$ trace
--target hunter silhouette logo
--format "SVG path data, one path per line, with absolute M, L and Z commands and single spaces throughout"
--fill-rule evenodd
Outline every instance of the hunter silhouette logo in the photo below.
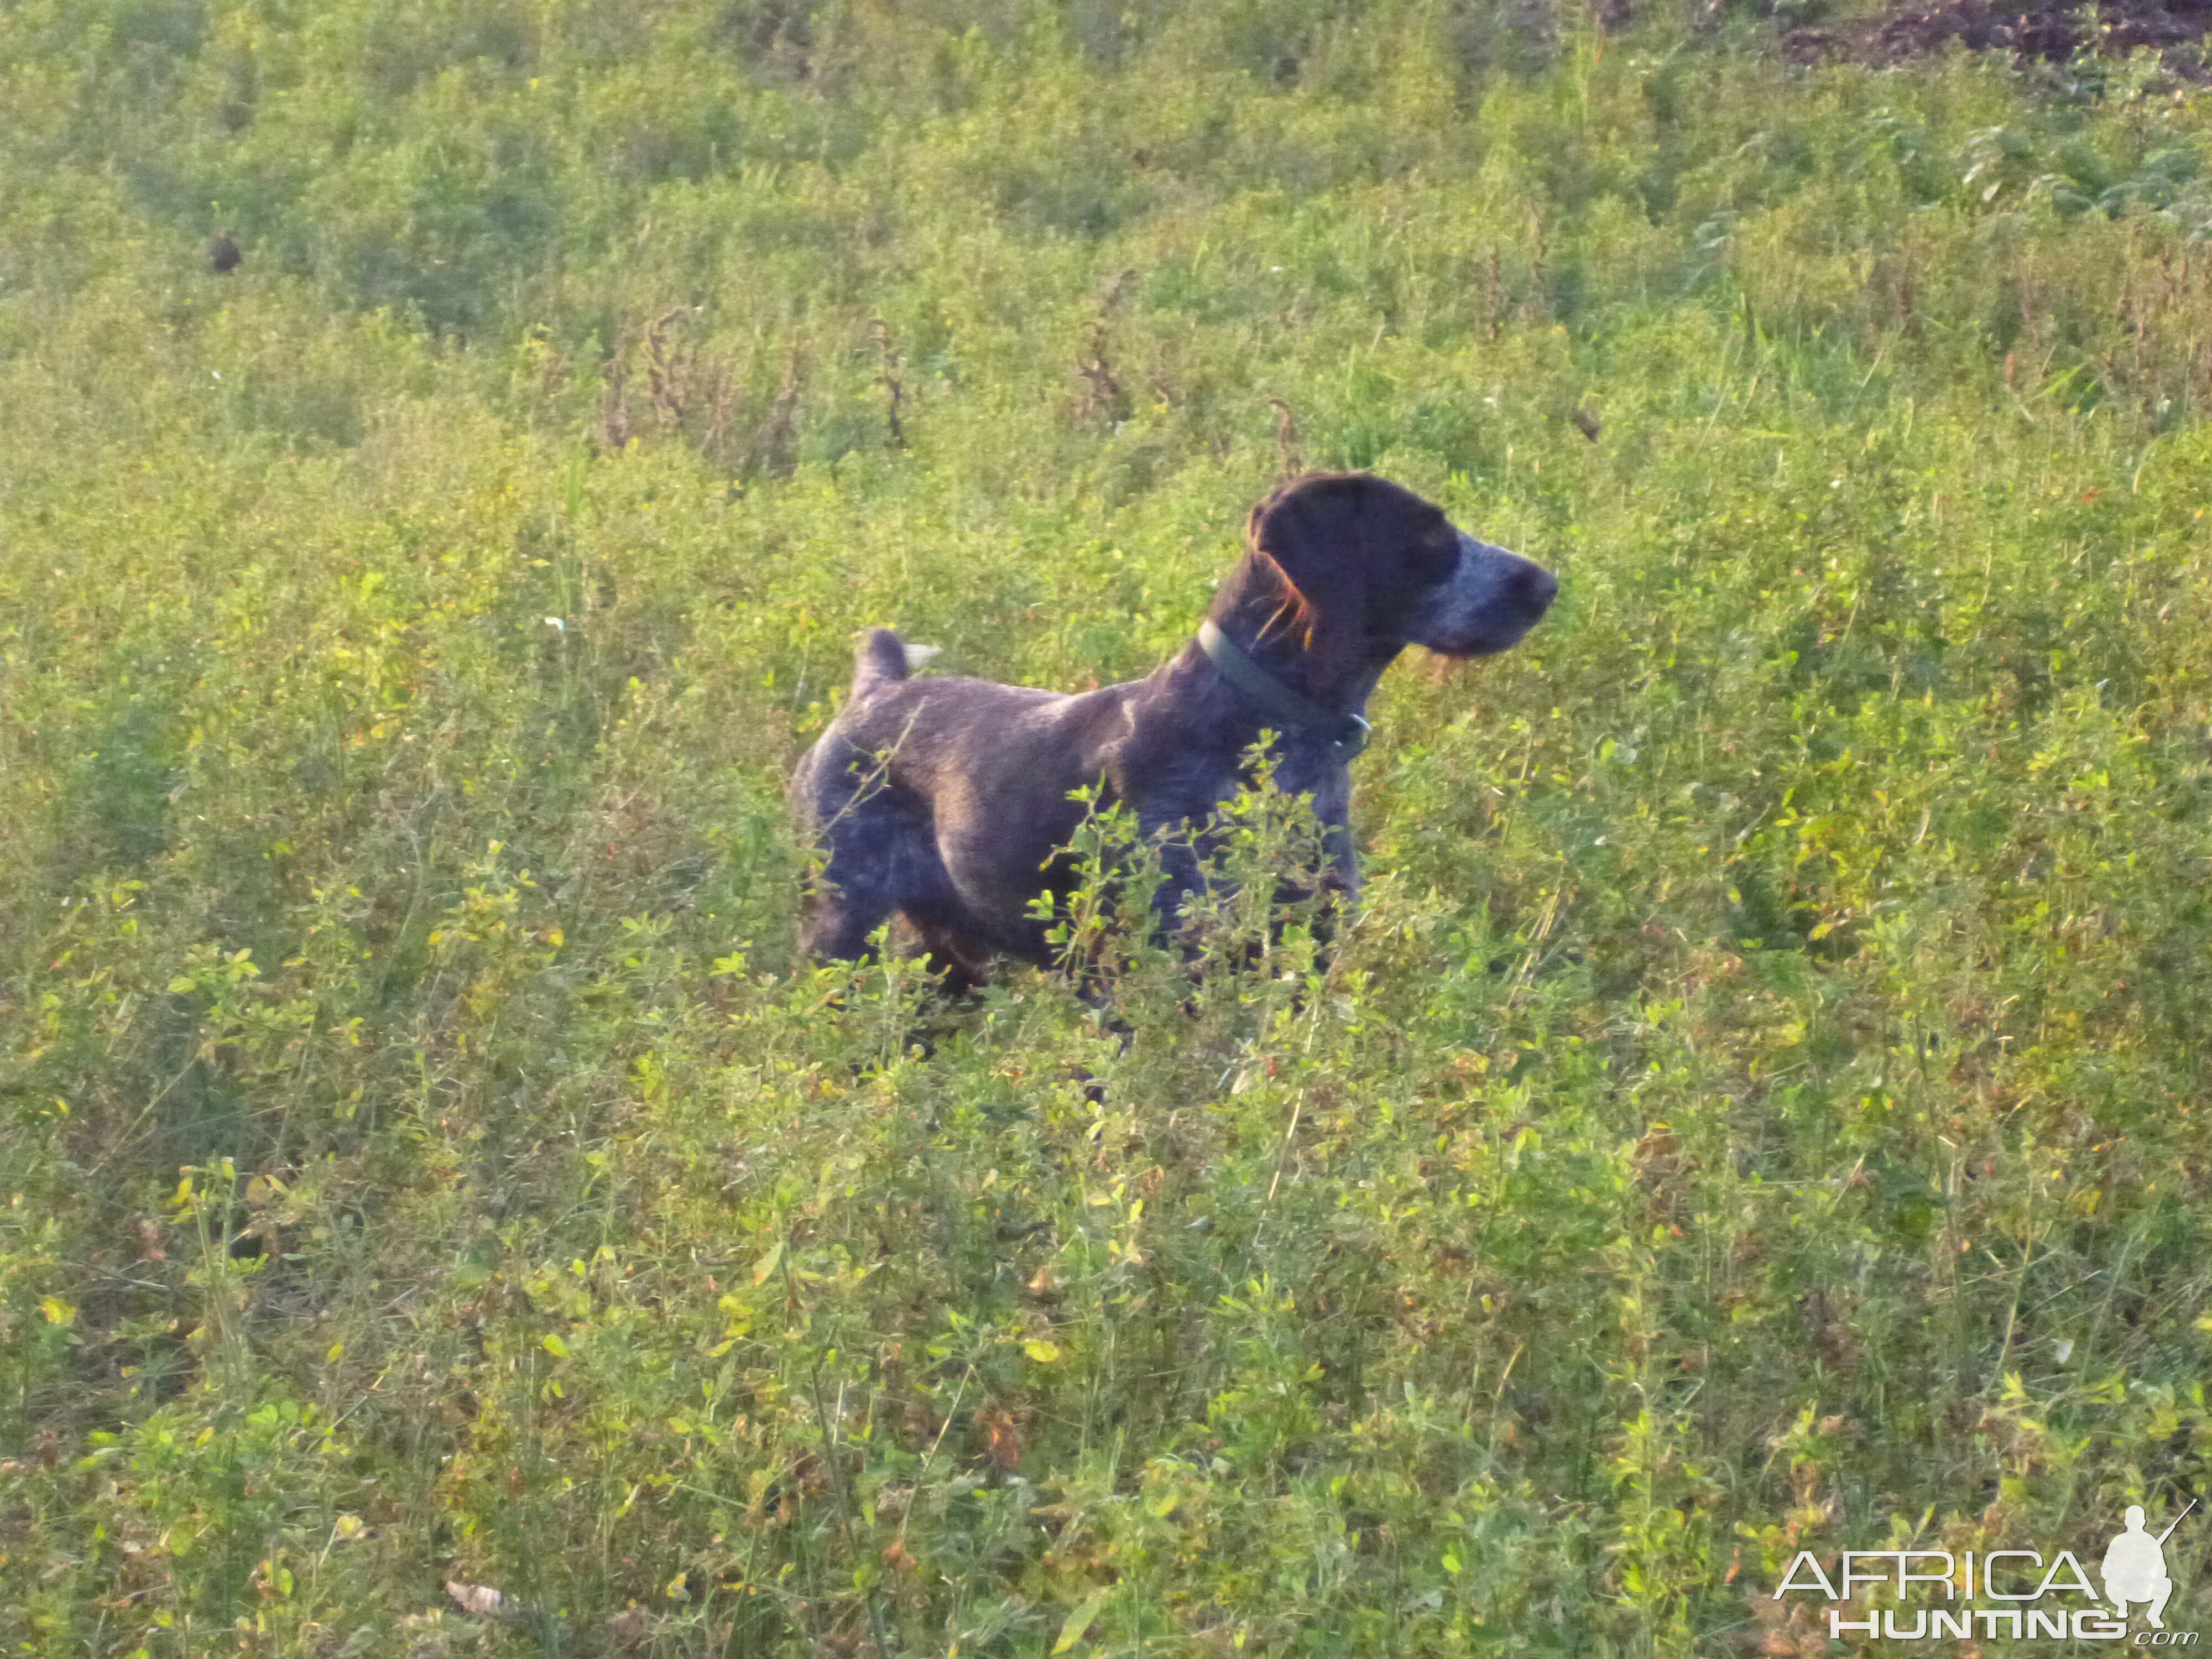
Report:
M 2162 1547 L 2197 1502 L 2193 1498 L 2160 1534 L 2148 1533 L 2141 1505 L 2125 1510 L 2123 1531 L 2111 1540 L 2100 1564 L 2101 1595 L 2079 1559 L 2064 1549 L 2048 1559 L 2034 1550 L 2002 1549 L 1984 1553 L 1916 1549 L 1844 1552 L 1831 1572 L 1810 1550 L 1798 1552 L 1771 1596 L 1776 1601 L 1793 1594 L 1813 1594 L 1827 1602 L 1827 1634 L 1835 1640 L 1860 1637 L 1907 1643 L 1945 1638 L 2129 1640 L 2131 1609 L 2143 1609 L 2147 1628 L 2134 1633 L 2130 1645 L 2142 1647 L 2194 1646 L 2199 1632 L 2166 1630 L 2163 1615 L 2176 1587 L 2166 1568 Z M 1894 1606 L 1869 1607 L 1865 1599 L 1876 1585 L 1888 1587 Z
M 2124 1530 L 2110 1542 L 2100 1571 L 2108 1599 L 2116 1606 L 2120 1620 L 2129 1619 L 2130 1604 L 2139 1602 L 2148 1605 L 2148 1623 L 2154 1630 L 2164 1630 L 2163 1613 L 2174 1587 L 2164 1567 L 2163 1544 L 2197 1503 L 2195 1499 L 2154 1539 L 2144 1529 L 2144 1510 L 2132 1504 L 2124 1511 Z

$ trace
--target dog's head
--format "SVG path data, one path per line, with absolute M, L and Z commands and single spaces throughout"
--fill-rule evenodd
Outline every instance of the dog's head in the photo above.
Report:
M 1455 658 L 1492 654 L 1516 644 L 1545 613 L 1558 590 L 1557 580 L 1540 565 L 1459 531 L 1436 506 L 1401 487 L 1366 473 L 1307 475 L 1279 488 L 1252 510 L 1246 530 L 1252 556 L 1272 566 L 1289 591 L 1275 627 L 1298 630 L 1313 653 L 1346 664 L 1386 656 L 1411 643 Z

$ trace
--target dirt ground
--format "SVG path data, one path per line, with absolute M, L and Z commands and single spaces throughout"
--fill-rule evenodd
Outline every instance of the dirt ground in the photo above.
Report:
M 1844 57 L 1879 63 L 1899 62 L 1936 52 L 1954 40 L 1971 50 L 2008 51 L 2022 58 L 2061 62 L 2081 50 L 2122 55 L 2141 46 L 2166 51 L 2176 69 L 2203 72 L 2205 37 L 2212 32 L 2212 0 L 2109 0 L 2101 6 L 2073 0 L 2022 4 L 2020 0 L 1942 0 L 1942 3 L 1912 6 L 1850 25 L 1797 28 L 1783 36 L 1784 49 L 1799 62 Z

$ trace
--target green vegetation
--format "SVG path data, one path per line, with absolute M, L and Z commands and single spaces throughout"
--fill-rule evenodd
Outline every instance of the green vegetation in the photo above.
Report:
M 2212 571 L 2203 515 L 2212 378 L 2212 105 L 2145 58 L 2031 73 L 1960 56 L 1894 70 L 1784 65 L 1763 23 L 1699 9 L 1613 33 L 1513 5 L 1093 0 L 15 0 L 0 27 L 0 1645 L 22 1654 L 1814 1654 L 1826 1643 L 1766 1597 L 1790 1553 L 1912 1541 L 2100 1553 L 2129 1500 L 2160 1519 L 2208 1487 L 2212 1065 Z M 1292 465 L 1372 465 L 1562 572 L 1562 603 L 1521 652 L 1466 670 L 1408 659 L 1385 682 L 1356 806 L 1371 890 L 1334 957 L 1233 913 L 1201 982 L 1095 916 L 1127 971 L 1102 1003 L 1029 971 L 945 1009 L 906 966 L 814 974 L 790 959 L 797 873 L 780 782 L 842 692 L 854 628 L 893 623 L 961 671 L 1068 687 L 1146 672 L 1187 635 L 1256 495 Z M 2181 1629 L 2204 1617 L 2212 1564 L 2194 1519 L 2169 1544 Z M 1247 860 L 1297 842 L 1295 813 L 1248 802 Z

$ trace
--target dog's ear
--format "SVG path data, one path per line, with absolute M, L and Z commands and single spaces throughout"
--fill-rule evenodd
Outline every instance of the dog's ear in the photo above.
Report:
M 1349 645 L 1367 633 L 1385 609 L 1450 574 L 1457 556 L 1456 538 L 1443 512 L 1410 491 L 1367 473 L 1308 475 L 1282 487 L 1254 508 L 1247 525 L 1248 544 L 1255 555 L 1274 567 L 1289 592 L 1283 625 L 1296 627 L 1316 647 L 1332 635 Z
M 1272 567 L 1288 592 L 1283 623 L 1309 635 L 1325 617 L 1356 615 L 1360 582 L 1355 523 L 1370 481 L 1358 475 L 1308 475 L 1280 487 L 1253 507 L 1246 526 L 1248 546 L 1257 559 Z

